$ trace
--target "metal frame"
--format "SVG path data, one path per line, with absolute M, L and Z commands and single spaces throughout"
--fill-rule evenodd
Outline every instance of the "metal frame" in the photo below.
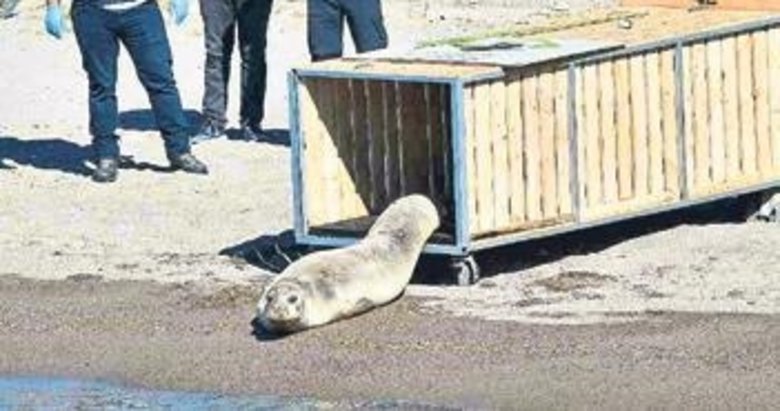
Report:
M 473 252 L 506 245 L 518 243 L 675 210 L 769 189 L 780 187 L 780 180 L 768 182 L 691 200 L 686 166 L 685 137 L 684 88 L 685 82 L 682 50 L 683 46 L 725 37 L 769 29 L 780 26 L 780 16 L 729 27 L 662 40 L 581 58 L 568 64 L 569 93 L 567 97 L 569 109 L 568 129 L 570 137 L 569 156 L 572 171 L 569 184 L 575 221 L 547 228 L 504 234 L 472 241 L 469 225 L 468 198 L 466 164 L 465 117 L 463 108 L 465 85 L 502 77 L 500 72 L 466 78 L 431 78 L 423 76 L 396 75 L 324 70 L 303 70 L 291 71 L 288 76 L 291 139 L 294 216 L 294 229 L 296 241 L 304 244 L 331 247 L 347 246 L 358 241 L 356 237 L 311 235 L 306 216 L 305 179 L 305 162 L 301 161 L 305 143 L 305 134 L 300 127 L 299 116 L 300 112 L 298 88 L 301 79 L 307 77 L 396 81 L 445 84 L 450 86 L 450 101 L 452 136 L 452 168 L 453 198 L 455 210 L 455 244 L 428 243 L 424 249 L 425 253 L 455 256 L 467 256 Z M 578 127 L 575 109 L 578 97 L 576 91 L 577 69 L 591 64 L 666 49 L 674 49 L 674 60 L 678 143 L 680 171 L 680 199 L 674 202 L 620 215 L 589 221 L 581 221 L 581 188 L 579 172 Z

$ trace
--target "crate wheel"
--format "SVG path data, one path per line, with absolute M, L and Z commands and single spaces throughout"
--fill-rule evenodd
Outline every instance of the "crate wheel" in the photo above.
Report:
M 458 286 L 467 286 L 476 283 L 480 277 L 480 270 L 475 258 L 471 255 L 461 257 L 452 257 L 450 264 L 453 276 Z

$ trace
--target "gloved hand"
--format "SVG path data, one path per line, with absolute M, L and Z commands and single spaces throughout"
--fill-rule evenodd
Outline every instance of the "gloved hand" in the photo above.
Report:
M 174 22 L 178 25 L 184 22 L 184 21 L 188 15 L 188 10 L 189 0 L 171 0 L 170 7 L 170 13 L 173 18 Z
M 63 33 L 64 29 L 64 24 L 62 10 L 60 4 L 51 4 L 47 6 L 45 17 L 44 20 L 45 26 L 47 33 L 54 37 L 59 39 L 62 38 Z

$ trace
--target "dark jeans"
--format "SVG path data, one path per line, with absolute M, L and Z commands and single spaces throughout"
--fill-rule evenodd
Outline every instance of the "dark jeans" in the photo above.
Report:
M 239 47 L 241 59 L 240 116 L 241 123 L 259 126 L 264 116 L 264 103 L 267 71 L 266 56 L 267 31 L 273 0 L 200 0 L 200 10 L 204 22 L 206 55 L 205 70 L 205 89 L 203 101 L 203 114 L 209 120 L 220 126 L 224 126 L 227 122 L 226 115 L 230 63 L 235 40 L 235 33 L 238 32 Z
M 98 158 L 114 158 L 119 156 L 118 138 L 115 133 L 118 122 L 118 113 L 116 93 L 117 63 L 120 41 L 125 46 L 136 68 L 136 73 L 148 94 L 155 117 L 165 143 L 166 152 L 169 157 L 189 152 L 188 126 L 172 71 L 172 56 L 162 17 L 156 3 L 152 2 L 121 12 L 107 11 L 89 0 L 78 0 L 73 3 L 72 16 L 75 33 L 83 61 L 83 66 L 88 75 L 89 87 L 90 131 L 93 137 L 93 146 Z

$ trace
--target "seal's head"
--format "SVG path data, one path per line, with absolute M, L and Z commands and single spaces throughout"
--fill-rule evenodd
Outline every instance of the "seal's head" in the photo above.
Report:
M 305 328 L 305 298 L 303 289 L 298 283 L 287 281 L 280 281 L 269 288 L 264 294 L 258 304 L 258 309 L 257 316 L 264 328 L 270 331 L 279 332 L 279 331 L 290 332 Z

